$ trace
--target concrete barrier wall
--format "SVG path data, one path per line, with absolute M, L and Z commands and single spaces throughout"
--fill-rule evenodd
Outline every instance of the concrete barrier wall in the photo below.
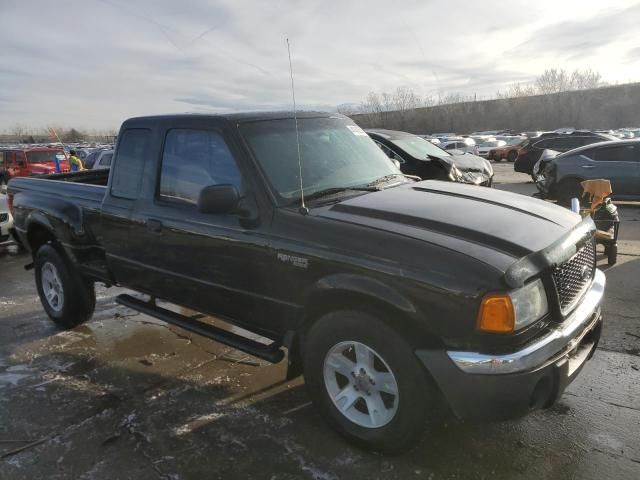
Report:
M 408 131 L 412 133 L 455 132 L 464 133 L 478 131 L 510 128 L 518 131 L 551 130 L 562 127 L 570 127 L 590 129 L 612 129 L 624 127 L 640 127 L 640 82 L 624 85 L 555 94 L 495 100 L 468 102 L 414 109 L 413 110 L 350 115 L 352 119 L 364 128 L 377 127 Z

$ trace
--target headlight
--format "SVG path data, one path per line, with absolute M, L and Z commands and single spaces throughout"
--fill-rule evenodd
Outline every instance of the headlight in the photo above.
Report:
M 510 333 L 527 326 L 538 320 L 548 312 L 547 298 L 542 281 L 538 279 L 530 284 L 506 294 L 491 294 L 484 297 L 479 311 L 477 325 L 479 330 L 492 333 Z
M 461 171 L 454 165 L 451 165 L 451 169 L 449 173 L 449 178 L 453 181 L 460 181 L 463 179 L 463 175 Z
M 542 281 L 539 279 L 521 288 L 510 293 L 510 296 L 514 307 L 515 315 L 515 331 L 538 320 L 548 312 L 548 305 L 546 295 Z

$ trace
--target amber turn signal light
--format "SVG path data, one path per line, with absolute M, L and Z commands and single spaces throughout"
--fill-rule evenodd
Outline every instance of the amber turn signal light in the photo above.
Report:
M 513 304 L 509 295 L 488 295 L 483 298 L 480 308 L 477 321 L 477 327 L 480 331 L 492 333 L 509 333 L 513 332 L 515 324 L 515 314 Z

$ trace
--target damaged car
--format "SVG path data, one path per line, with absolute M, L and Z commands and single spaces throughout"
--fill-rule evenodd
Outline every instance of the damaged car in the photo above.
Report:
M 368 129 L 367 133 L 389 158 L 396 162 L 403 173 L 419 177 L 424 180 L 432 179 L 456 182 L 491 187 L 494 173 L 490 162 L 473 154 L 464 153 L 456 154 L 446 151 L 416 135 L 404 132 L 380 129 Z
M 581 182 L 585 180 L 598 179 L 606 179 L 610 180 L 613 192 L 613 198 L 621 200 L 640 200 L 640 140 L 626 140 L 620 141 L 602 142 L 585 146 L 563 153 L 545 149 L 540 159 L 534 166 L 532 177 L 543 198 L 553 199 L 564 205 L 569 205 L 571 198 L 580 198 L 582 193 Z

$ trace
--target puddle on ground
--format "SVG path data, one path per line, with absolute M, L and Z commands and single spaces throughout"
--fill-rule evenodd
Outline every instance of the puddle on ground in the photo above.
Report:
M 30 377 L 34 376 L 34 371 L 26 365 L 16 365 L 5 368 L 5 371 L 0 373 L 0 389 L 5 388 L 8 386 L 16 386 L 23 380 Z

